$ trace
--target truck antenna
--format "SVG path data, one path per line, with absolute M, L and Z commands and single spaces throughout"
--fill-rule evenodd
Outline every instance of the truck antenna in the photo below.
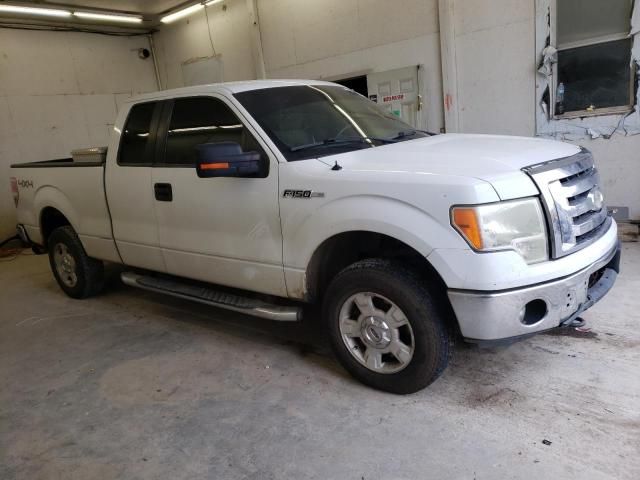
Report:
M 342 165 L 341 167 L 336 160 L 334 166 L 330 169 L 333 171 L 338 171 L 342 169 Z

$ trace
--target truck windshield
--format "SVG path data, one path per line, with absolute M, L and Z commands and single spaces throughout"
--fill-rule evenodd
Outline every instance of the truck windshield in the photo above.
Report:
M 284 155 L 288 161 L 322 157 L 359 149 L 376 147 L 388 143 L 411 140 L 430 135 L 425 132 L 418 131 L 364 97 L 344 87 L 319 85 L 300 85 L 253 90 L 234 94 L 237 99 L 259 124 Z

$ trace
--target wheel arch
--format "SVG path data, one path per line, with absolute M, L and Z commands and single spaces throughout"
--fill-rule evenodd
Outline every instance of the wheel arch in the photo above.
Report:
M 38 218 L 42 245 L 46 247 L 48 238 L 52 231 L 60 226 L 69 225 L 77 232 L 78 221 L 79 219 L 77 210 L 67 196 L 59 189 L 50 185 L 45 185 L 36 191 L 34 199 L 34 210 L 40 213 Z
M 392 259 L 409 266 L 421 274 L 426 280 L 435 285 L 440 289 L 446 289 L 444 281 L 422 252 L 405 242 L 387 234 L 368 230 L 354 230 L 338 233 L 324 240 L 314 251 L 305 271 L 306 291 L 308 300 L 313 301 L 320 300 L 323 292 L 333 277 L 349 265 L 365 258 L 383 258 Z
M 49 236 L 57 228 L 67 225 L 73 227 L 72 223 L 69 220 L 66 215 L 56 208 L 51 206 L 43 207 L 40 212 L 39 223 L 42 241 L 43 246 L 46 248 Z

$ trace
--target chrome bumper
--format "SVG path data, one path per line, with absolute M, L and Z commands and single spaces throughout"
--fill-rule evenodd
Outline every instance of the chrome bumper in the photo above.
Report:
M 620 243 L 591 266 L 569 276 L 553 281 L 525 287 L 496 292 L 449 290 L 448 295 L 459 324 L 462 335 L 468 341 L 478 343 L 501 341 L 507 342 L 557 327 L 573 319 L 597 302 L 611 289 L 619 272 L 620 252 Z M 591 274 L 600 275 L 596 282 L 589 287 Z

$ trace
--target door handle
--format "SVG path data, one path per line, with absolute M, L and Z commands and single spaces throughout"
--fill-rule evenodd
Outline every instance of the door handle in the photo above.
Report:
M 172 189 L 171 184 L 167 183 L 155 183 L 154 186 L 155 199 L 159 201 L 171 202 L 173 200 Z

